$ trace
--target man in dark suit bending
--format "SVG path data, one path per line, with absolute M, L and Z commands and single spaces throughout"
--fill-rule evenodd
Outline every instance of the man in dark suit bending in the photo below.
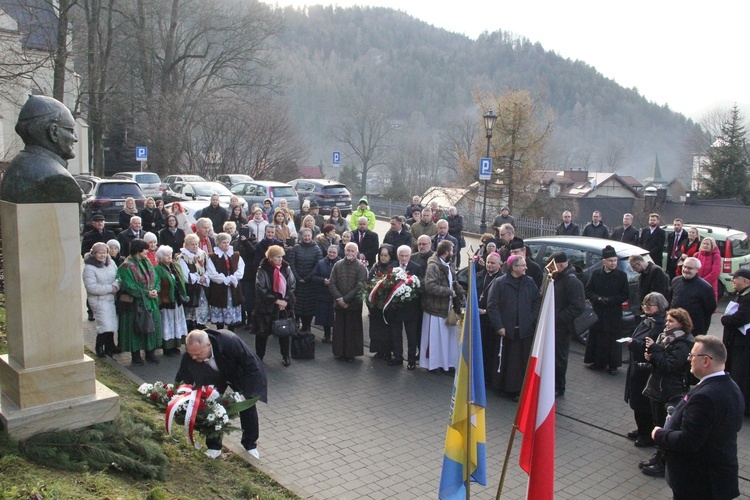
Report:
M 690 499 L 731 499 L 739 496 L 738 475 L 737 436 L 743 422 L 744 401 L 739 388 L 724 370 L 727 354 L 723 343 L 717 338 L 707 335 L 695 337 L 695 343 L 689 356 L 691 371 L 700 381 L 677 406 L 666 428 L 655 427 L 652 433 L 653 440 L 665 450 L 667 458 L 667 481 L 673 492 L 675 500 Z
M 230 386 L 234 392 L 242 394 L 247 400 L 258 396 L 260 401 L 267 402 L 267 380 L 262 362 L 241 339 L 229 330 L 192 330 L 185 339 L 187 352 L 183 355 L 176 378 L 177 382 L 207 386 L 212 385 L 222 393 Z M 248 453 L 257 459 L 259 455 L 257 448 L 257 440 L 259 436 L 258 415 L 255 405 L 239 413 L 242 431 L 241 443 Z M 208 449 L 205 455 L 216 459 L 221 453 L 221 439 L 206 439 Z

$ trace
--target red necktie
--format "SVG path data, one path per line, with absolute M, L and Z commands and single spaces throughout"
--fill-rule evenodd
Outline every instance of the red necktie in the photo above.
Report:
M 359 241 L 359 246 L 361 247 L 363 241 L 364 233 L 360 232 Z

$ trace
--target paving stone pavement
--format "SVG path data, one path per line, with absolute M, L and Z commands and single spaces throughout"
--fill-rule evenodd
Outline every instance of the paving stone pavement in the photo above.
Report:
M 453 379 L 448 375 L 433 374 L 421 369 L 411 372 L 366 355 L 352 363 L 339 362 L 332 357 L 329 344 L 316 343 L 316 360 L 292 361 L 290 368 L 283 368 L 275 339 L 270 338 L 265 361 L 269 391 L 269 404 L 259 404 L 261 460 L 250 459 L 239 444 L 239 436 L 229 436 L 224 445 L 301 497 L 313 499 L 336 499 L 437 498 Z M 572 344 L 566 396 L 556 399 L 556 448 L 555 497 L 559 499 L 671 499 L 671 492 L 664 480 L 646 477 L 637 467 L 638 461 L 649 457 L 654 449 L 636 448 L 624 435 L 634 427 L 632 413 L 623 399 L 625 372 L 622 368 L 617 376 L 589 370 L 583 366 L 583 345 Z M 517 403 L 489 391 L 486 411 L 488 486 L 470 485 L 473 498 L 494 499 L 515 415 Z M 171 381 L 178 370 L 179 358 L 162 358 L 159 365 L 132 366 L 126 352 L 111 362 L 136 382 Z M 518 465 L 522 434 L 516 433 L 502 498 L 515 499 L 524 498 L 528 478 Z M 746 419 L 739 437 L 740 487 L 743 498 L 750 498 L 750 419 Z M 86 345 L 93 351 L 95 336 L 94 323 L 87 322 L 82 310 L 82 320 Z M 722 336 L 718 313 L 713 316 L 711 334 Z M 253 336 L 241 330 L 237 333 L 253 348 Z M 388 224 L 378 220 L 377 232 L 384 234 Z M 313 330 L 320 341 L 322 331 Z
M 352 363 L 339 362 L 332 357 L 329 344 L 317 343 L 316 360 L 292 361 L 291 367 L 283 368 L 275 339 L 270 339 L 265 363 L 269 387 L 269 403 L 259 405 L 261 436 L 259 441 L 260 461 L 248 457 L 248 461 L 303 498 L 334 499 L 436 498 L 453 380 L 449 375 L 434 374 L 421 369 L 411 372 L 366 355 Z M 645 477 L 638 469 L 637 462 L 650 456 L 652 449 L 636 449 L 624 434 L 633 427 L 632 413 L 623 400 L 624 370 L 616 376 L 583 368 L 583 347 L 575 343 L 571 349 L 567 395 L 556 400 L 556 499 L 590 499 L 672 498 L 664 480 Z M 488 486 L 471 485 L 472 496 L 481 500 L 495 497 L 517 404 L 490 391 L 486 410 Z M 113 363 L 136 381 L 171 381 L 176 373 L 180 358 L 162 358 L 159 365 L 132 366 L 127 352 L 117 356 Z M 517 464 L 522 435 L 517 432 L 502 497 L 514 499 L 525 497 L 527 477 Z M 750 423 L 747 419 L 739 437 L 740 487 L 744 497 L 750 496 Z M 93 323 L 86 322 L 84 313 L 83 326 L 87 346 L 93 350 L 95 334 Z M 230 450 L 241 453 L 238 436 L 231 436 L 225 443 Z M 252 335 L 240 330 L 239 334 L 251 347 L 255 343 Z M 314 331 L 320 340 L 322 332 Z

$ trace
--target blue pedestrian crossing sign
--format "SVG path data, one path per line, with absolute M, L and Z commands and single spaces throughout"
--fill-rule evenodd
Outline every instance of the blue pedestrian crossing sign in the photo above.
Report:
M 138 146 L 136 148 L 136 161 L 147 161 L 148 159 L 148 147 Z
M 490 180 L 492 171 L 492 158 L 480 158 L 479 179 L 481 180 Z
M 340 165 L 341 155 L 342 154 L 338 151 L 334 151 L 333 154 L 332 159 L 333 165 Z

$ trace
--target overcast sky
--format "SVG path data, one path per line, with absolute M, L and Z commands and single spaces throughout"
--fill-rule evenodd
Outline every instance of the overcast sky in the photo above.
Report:
M 712 2 L 689 0 L 631 0 L 627 2 L 576 0 L 565 2 L 553 0 L 528 0 L 523 2 L 503 0 L 460 0 L 455 2 L 430 0 L 340 0 L 332 4 L 341 6 L 366 5 L 395 8 L 437 27 L 464 34 L 474 39 L 483 32 L 492 32 L 501 29 L 523 36 L 566 58 L 585 61 L 605 76 L 628 88 L 635 87 L 649 100 L 661 105 L 666 103 L 672 109 L 698 120 L 704 112 L 720 106 L 727 108 L 736 102 L 747 112 L 750 107 L 750 66 L 748 62 L 747 23 L 750 6 L 745 0 L 716 0 Z M 273 0 L 279 5 L 313 5 L 317 2 L 294 0 Z

